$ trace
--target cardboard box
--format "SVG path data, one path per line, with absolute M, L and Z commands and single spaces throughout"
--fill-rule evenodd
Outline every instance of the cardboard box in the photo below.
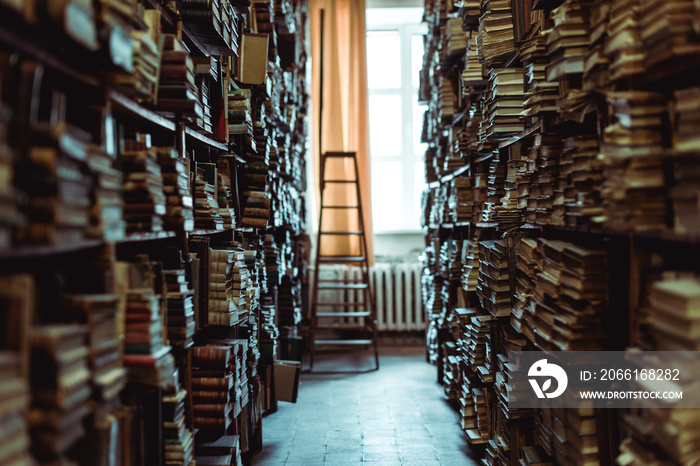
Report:
M 301 370 L 301 363 L 297 361 L 292 361 L 278 360 L 275 364 L 274 380 L 275 384 L 275 390 L 277 401 L 284 401 L 296 403 L 297 399 L 299 382 L 299 378 Z
M 267 76 L 268 47 L 269 37 L 267 34 L 262 34 L 244 33 L 242 36 L 240 50 L 240 58 L 239 81 L 246 84 L 263 84 Z

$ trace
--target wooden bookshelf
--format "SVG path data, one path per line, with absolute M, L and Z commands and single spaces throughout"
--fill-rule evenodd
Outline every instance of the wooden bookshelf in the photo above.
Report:
M 59 343 L 65 334 L 84 345 L 84 372 L 86 400 L 69 415 L 58 405 L 51 415 L 72 438 L 26 441 L 20 460 L 52 451 L 51 461 L 74 464 L 162 464 L 176 451 L 188 465 L 207 453 L 203 440 L 229 435 L 232 464 L 249 464 L 262 447 L 262 414 L 275 411 L 274 373 L 278 344 L 277 322 L 290 321 L 283 335 L 298 336 L 300 322 L 287 316 L 304 308 L 308 252 L 305 248 L 304 153 L 292 149 L 290 140 L 305 147 L 303 114 L 287 107 L 307 104 L 305 61 L 284 70 L 271 52 L 267 66 L 272 71 L 265 86 L 243 85 L 235 81 L 238 50 L 231 50 L 252 7 L 234 6 L 225 0 L 206 6 L 224 9 L 210 13 L 219 23 L 189 22 L 203 10 L 178 1 L 176 14 L 158 0 L 138 0 L 102 16 L 91 8 L 108 8 L 89 2 L 65 13 L 76 18 L 49 21 L 61 8 L 48 12 L 44 3 L 16 8 L 36 8 L 36 15 L 15 15 L 3 6 L 0 18 L 0 64 L 0 168 L 10 182 L 3 190 L 0 226 L 0 261 L 4 266 L 0 289 L 0 343 L 16 339 L 36 345 L 38 335 L 49 335 Z M 249 115 L 287 138 L 277 140 L 253 123 L 255 141 L 279 148 L 277 160 L 266 159 L 237 138 L 221 133 L 229 96 L 243 89 L 248 109 L 266 108 L 267 115 Z M 236 419 L 207 412 L 194 392 L 201 388 L 202 367 L 209 367 L 207 344 L 213 340 L 226 353 L 224 373 L 237 383 L 233 389 L 218 389 L 217 397 L 237 407 Z M 269 18 L 268 31 L 279 21 L 294 21 L 294 38 L 301 56 L 307 56 L 308 7 L 305 1 L 287 3 L 284 15 Z M 273 265 L 263 259 L 265 250 L 286 250 L 284 261 L 291 261 L 300 273 L 292 277 L 281 265 L 274 273 L 291 285 L 285 292 L 266 282 L 262 271 Z M 25 403 L 0 412 L 0 431 L 9 419 L 29 437 L 30 421 L 26 414 L 35 394 L 33 381 Z M 22 369 L 6 381 L 27 383 L 43 369 L 29 356 L 37 351 L 26 344 L 15 347 Z M 285 218 L 285 224 L 266 228 L 237 228 L 246 212 L 252 219 Z M 30 155 L 37 146 L 49 152 L 55 163 L 40 167 Z M 131 318 L 140 309 L 150 309 L 141 335 Z M 277 161 L 294 173 L 263 177 Z M 268 199 L 261 206 L 245 197 L 251 191 Z M 234 268 L 238 277 L 223 277 L 215 272 Z M 0 372 L 9 374 L 8 369 L 3 347 Z M 280 197 L 270 206 L 276 188 L 290 195 Z M 108 451 L 120 451 L 118 460 L 105 458 Z M 292 80 L 285 101 L 279 91 Z M 179 425 L 176 439 L 165 425 Z M 279 299 L 294 303 L 292 311 L 280 305 Z M 44 357 L 60 361 L 63 356 L 56 351 Z M 63 390 L 60 380 L 48 381 L 49 386 Z M 107 433 L 130 432 L 128 440 Z M 110 382 L 97 379 L 103 368 Z M 261 359 L 260 348 L 274 348 Z M 276 228 L 288 230 L 291 234 L 275 235 Z M 101 321 L 98 349 L 96 321 Z M 77 314 L 100 315 L 97 320 Z M 102 367 L 107 358 L 114 367 Z M 230 37 L 216 29 L 222 25 Z M 222 85 L 223 95 L 213 90 Z M 171 72 L 162 72 L 164 62 Z
M 457 406 L 466 439 L 484 454 L 484 464 L 530 465 L 525 448 L 539 456 L 536 461 L 548 464 L 684 463 L 693 461 L 675 448 L 685 442 L 675 435 L 659 436 L 657 430 L 674 429 L 654 407 L 624 411 L 604 409 L 562 415 L 555 409 L 515 409 L 509 405 L 508 379 L 518 373 L 506 364 L 511 349 L 546 355 L 553 351 L 637 351 L 692 347 L 695 342 L 683 328 L 666 334 L 661 330 L 671 306 L 659 297 L 672 288 L 679 296 L 699 287 L 700 213 L 695 194 L 700 182 L 696 174 L 698 142 L 693 112 L 700 97 L 697 79 L 700 33 L 664 28 L 661 34 L 634 46 L 643 59 L 630 66 L 625 52 L 607 53 L 615 26 L 604 0 L 585 7 L 572 0 L 537 0 L 533 3 L 517 1 L 497 11 L 499 21 L 511 13 L 515 39 L 489 37 L 488 31 L 494 7 L 461 6 L 458 20 L 448 14 L 456 9 L 428 2 L 424 16 L 428 29 L 419 96 L 440 129 L 432 134 L 426 153 L 427 174 L 434 180 L 423 194 L 426 276 L 436 279 L 423 289 L 431 338 L 426 346 L 428 360 L 437 366 L 437 376 L 448 400 Z M 553 276 L 572 273 L 556 250 L 578 251 L 580 268 L 603 278 L 594 325 L 571 327 L 559 322 L 563 315 L 575 320 L 561 300 L 567 286 Z M 465 41 L 477 39 L 479 60 L 469 59 L 468 79 L 476 79 L 474 67 L 481 66 L 482 85 L 470 90 L 457 63 L 436 57 L 436 50 L 461 47 L 454 31 L 461 25 Z M 631 27 L 645 35 L 645 26 L 681 22 L 655 10 Z M 591 58 L 583 50 L 606 50 L 607 61 L 584 71 L 569 64 Z M 588 45 L 577 52 L 565 46 L 552 47 L 553 38 L 565 31 Z M 499 85 L 513 84 L 508 93 L 514 111 L 499 105 Z M 584 8 L 591 24 L 580 28 L 568 22 Z M 456 108 L 458 101 L 472 107 L 456 109 L 454 117 L 439 120 L 440 108 Z M 465 171 L 445 173 L 439 167 L 464 159 Z M 643 128 L 657 143 L 639 141 L 631 128 Z M 642 166 L 655 183 L 640 181 L 631 167 Z M 584 433 L 574 427 L 585 420 L 592 428 Z M 571 445 L 587 441 L 587 454 Z M 575 305 L 584 307 L 587 299 L 578 294 Z M 472 222 L 453 222 L 471 213 Z M 597 266 L 582 257 L 600 257 Z M 559 61 L 556 55 L 564 50 L 568 58 Z M 598 338 L 578 344 L 595 333 Z M 590 286 L 586 277 L 577 286 Z

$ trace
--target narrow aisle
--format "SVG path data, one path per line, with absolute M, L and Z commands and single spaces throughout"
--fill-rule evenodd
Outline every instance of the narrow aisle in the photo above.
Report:
M 279 411 L 263 419 L 264 449 L 253 459 L 252 464 L 277 465 L 357 465 L 362 464 L 440 466 L 478 464 L 470 456 L 470 447 L 458 424 L 458 415 L 447 403 L 442 388 L 436 381 L 436 368 L 426 363 L 424 348 L 408 348 L 390 347 L 381 349 L 381 370 L 367 373 L 335 375 L 303 373 L 297 404 L 279 403 Z M 328 362 L 320 359 L 318 369 L 329 368 Z M 370 364 L 371 356 L 360 356 Z M 352 362 L 357 363 L 358 352 Z M 336 361 L 340 356 L 333 355 Z

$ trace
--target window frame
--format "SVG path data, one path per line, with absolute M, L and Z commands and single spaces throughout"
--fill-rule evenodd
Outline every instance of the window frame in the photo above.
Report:
M 415 233 L 422 231 L 420 223 L 420 199 L 417 194 L 425 188 L 425 180 L 423 176 L 417 177 L 416 166 L 422 167 L 425 148 L 420 143 L 416 148 L 414 144 L 415 134 L 421 132 L 421 126 L 414 128 L 414 119 L 422 125 L 422 113 L 418 119 L 414 114 L 414 106 L 418 109 L 418 82 L 414 87 L 412 37 L 426 35 L 428 26 L 421 24 L 396 22 L 394 17 L 386 15 L 387 21 L 367 23 L 367 41 L 374 32 L 398 32 L 400 43 L 400 67 L 401 82 L 399 88 L 368 88 L 368 99 L 380 95 L 399 95 L 401 103 L 401 151 L 396 155 L 375 155 L 370 148 L 370 161 L 373 167 L 375 162 L 400 162 L 402 183 L 400 196 L 402 213 L 400 223 L 394 228 L 379 227 L 375 216 L 374 231 L 378 234 Z M 374 215 L 381 213 L 373 209 Z

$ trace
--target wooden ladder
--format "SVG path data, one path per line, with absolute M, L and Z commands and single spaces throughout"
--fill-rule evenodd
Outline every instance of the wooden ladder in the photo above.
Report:
M 321 201 L 316 248 L 315 277 L 312 292 L 310 354 L 310 370 L 313 370 L 314 357 L 319 346 L 351 346 L 365 348 L 373 345 L 375 360 L 375 370 L 379 369 L 379 361 L 377 341 L 377 324 L 369 278 L 369 269 L 363 212 L 360 191 L 356 156 L 354 152 L 327 152 L 321 156 L 320 171 L 320 195 Z M 339 209 L 353 210 L 357 213 L 359 230 L 349 231 L 323 230 L 324 209 L 335 210 Z M 359 255 L 321 255 L 323 239 L 329 236 L 359 236 Z M 325 198 L 327 194 L 326 188 L 327 184 L 351 184 L 355 186 L 356 204 L 351 206 L 348 202 L 340 204 L 327 204 Z M 351 159 L 355 177 L 337 179 L 325 179 L 327 160 L 334 159 Z M 359 266 L 361 279 L 350 279 L 343 273 L 340 279 L 321 279 L 324 265 L 340 264 L 352 266 Z M 319 301 L 319 290 L 359 291 L 362 300 L 357 302 Z M 341 337 L 336 339 L 318 339 L 318 330 L 339 329 Z M 363 332 L 363 339 L 350 339 L 342 338 L 343 333 L 354 330 Z M 354 323 L 341 326 L 326 324 L 330 320 L 347 319 Z

